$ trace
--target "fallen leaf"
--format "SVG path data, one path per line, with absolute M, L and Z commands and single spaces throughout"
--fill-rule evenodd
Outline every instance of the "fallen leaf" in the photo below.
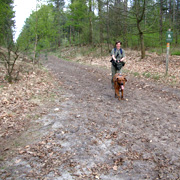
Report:
M 22 161 L 20 160 L 22 159 L 18 159 L 14 162 L 17 164 Z
M 95 177 L 96 179 L 100 179 L 100 178 L 97 174 Z
M 115 166 L 114 165 L 113 170 L 117 171 L 118 167 L 119 166 Z

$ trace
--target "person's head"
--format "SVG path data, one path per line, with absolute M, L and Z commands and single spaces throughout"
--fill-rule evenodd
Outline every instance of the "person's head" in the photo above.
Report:
M 117 41 L 115 44 L 116 48 L 119 49 L 120 49 L 120 48 L 122 44 L 122 42 L 121 41 Z

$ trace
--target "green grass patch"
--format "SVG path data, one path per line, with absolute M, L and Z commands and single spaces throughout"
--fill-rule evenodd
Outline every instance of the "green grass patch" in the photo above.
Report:
M 159 80 L 160 79 L 160 75 L 159 74 L 155 74 L 151 77 L 155 80 Z
M 71 62 L 72 60 L 67 58 L 63 58 L 64 60 L 69 61 Z
M 172 54 L 170 55 L 175 55 L 180 56 L 180 51 L 174 51 L 170 53 Z
M 141 75 L 137 72 L 133 72 L 133 74 L 136 78 L 137 77 Z
M 176 79 L 175 81 L 174 79 L 172 82 L 171 80 L 171 85 L 176 85 L 177 83 Z
M 151 73 L 149 72 L 144 72 L 142 75 L 147 78 L 150 78 L 151 77 Z
M 173 79 L 177 78 L 173 75 L 170 77 Z
M 166 48 L 164 47 L 157 47 L 155 48 L 149 48 L 148 51 L 154 53 L 154 51 L 157 55 L 161 55 L 161 54 L 166 52 Z

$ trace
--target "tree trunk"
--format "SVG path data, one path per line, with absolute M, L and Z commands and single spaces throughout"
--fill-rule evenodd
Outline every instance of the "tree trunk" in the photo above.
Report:
M 127 47 L 128 46 L 127 33 L 127 0 L 124 0 L 124 13 L 125 15 L 123 19 L 124 19 L 123 33 L 123 39 L 124 45 L 122 46 Z
M 60 0 L 58 0 L 54 2 L 55 4 L 56 11 L 55 22 L 57 26 L 57 33 L 58 33 L 57 37 L 57 41 L 56 42 L 58 47 L 62 46 L 61 45 L 61 28 L 60 19 L 61 13 L 60 12 L 60 8 L 61 4 L 60 6 Z
M 33 64 L 34 65 L 35 64 L 36 56 L 36 52 L 38 39 L 37 32 L 38 21 L 37 12 L 37 0 L 36 1 L 36 19 L 35 32 L 35 38 L 34 51 Z
M 108 47 L 108 51 L 110 51 L 110 44 L 109 39 L 110 41 L 110 35 L 109 31 L 110 27 L 109 29 L 110 24 L 109 26 L 110 23 L 109 22 L 110 17 L 109 16 L 109 0 L 107 0 L 107 23 L 106 21 L 107 25 L 107 41 Z
M 70 30 L 69 35 L 69 42 L 71 46 L 71 24 L 69 27 L 69 32 Z
M 99 24 L 100 26 L 99 31 L 100 41 L 100 45 L 103 41 L 103 31 L 102 18 L 102 1 L 100 0 L 98 0 L 98 8 L 99 14 L 98 12 L 99 16 Z
M 173 0 L 173 16 L 172 21 L 174 34 L 176 37 L 177 32 L 176 25 L 176 13 L 175 4 L 175 0 Z
M 145 12 L 146 4 L 146 0 L 143 1 L 142 11 L 140 12 L 139 13 L 140 5 L 141 4 L 138 4 L 137 0 L 135 0 L 136 15 L 137 27 L 139 33 L 141 48 L 141 58 L 142 60 L 145 56 L 145 52 L 144 39 L 144 35 L 142 29 L 141 31 L 141 27 L 140 24 L 143 19 Z
M 36 35 L 35 40 L 34 51 L 33 64 L 35 64 L 36 56 L 37 43 L 38 41 L 37 32 Z
M 172 7 L 172 2 L 173 1 L 169 0 L 169 18 L 170 28 L 172 27 L 172 23 L 173 19 L 172 21 L 173 14 Z
M 91 45 L 93 41 L 92 38 L 93 31 L 92 22 L 92 4 L 91 0 L 89 0 L 89 42 Z
M 137 21 L 137 26 L 139 33 L 140 42 L 141 46 L 141 58 L 142 60 L 145 56 L 145 52 L 144 39 L 144 35 L 142 31 L 141 30 L 140 25 L 140 21 Z
M 143 33 L 140 33 L 140 37 L 141 49 L 141 59 L 144 59 L 145 55 L 145 50 L 144 41 L 144 37 Z
M 178 29 L 180 28 L 179 23 L 180 25 L 180 13 L 179 9 L 180 5 L 180 1 L 178 0 L 177 0 L 177 4 L 176 13 L 176 33 L 175 40 L 176 38 L 175 43 L 178 44 Z
M 176 12 L 175 7 L 175 0 L 173 0 L 173 27 L 175 24 L 175 10 Z
M 159 35 L 160 41 L 160 45 L 162 48 L 162 53 L 163 51 L 163 46 L 162 42 L 163 36 L 163 0 L 160 0 L 160 22 L 159 20 L 160 30 Z

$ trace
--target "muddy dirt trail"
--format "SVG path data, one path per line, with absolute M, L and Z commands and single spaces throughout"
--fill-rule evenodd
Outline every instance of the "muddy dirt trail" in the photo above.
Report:
M 120 101 L 114 98 L 114 91 L 111 87 L 110 80 L 110 70 L 98 67 L 85 65 L 73 62 L 69 62 L 58 59 L 57 57 L 51 56 L 45 65 L 54 72 L 62 83 L 62 87 L 59 87 L 59 99 L 57 99 L 57 107 L 50 109 L 48 114 L 37 120 L 43 124 L 36 130 L 42 137 L 34 143 L 28 145 L 20 150 L 18 155 L 4 165 L 1 175 L 1 179 L 43 179 L 72 180 L 76 179 L 89 180 L 93 179 L 112 180 L 137 180 L 152 179 L 175 180 L 180 179 L 180 91 L 175 89 L 144 80 L 128 76 L 128 80 L 125 87 L 124 96 L 125 100 Z

